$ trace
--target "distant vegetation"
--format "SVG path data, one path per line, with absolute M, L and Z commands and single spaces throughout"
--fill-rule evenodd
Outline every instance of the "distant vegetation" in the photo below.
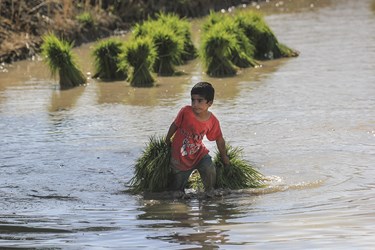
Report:
M 284 57 L 298 56 L 297 52 L 280 43 L 264 20 L 263 16 L 257 12 L 245 10 L 231 14 L 212 12 L 205 20 L 202 26 L 200 49 L 196 49 L 191 39 L 191 25 L 185 18 L 181 18 L 174 14 L 158 13 L 154 18 L 150 18 L 140 23 L 135 24 L 132 29 L 132 34 L 126 42 L 115 39 L 109 39 L 98 42 L 94 48 L 92 54 L 94 59 L 95 71 L 94 77 L 105 81 L 128 80 L 133 87 L 150 87 L 154 85 L 155 79 L 154 74 L 161 76 L 173 76 L 176 72 L 176 66 L 185 63 L 189 60 L 199 56 L 203 63 L 205 71 L 210 77 L 226 77 L 236 75 L 240 68 L 256 67 L 260 65 L 259 60 L 269 60 Z M 58 59 L 56 53 L 46 52 L 51 50 L 50 38 L 44 38 L 44 54 L 48 58 L 51 69 L 62 68 L 55 63 Z M 64 47 L 63 51 L 71 56 L 71 52 L 67 53 L 72 46 Z M 60 76 L 60 85 L 62 80 L 69 81 Z M 65 63 L 69 65 L 76 67 L 74 63 Z M 63 41 L 55 44 L 65 44 Z M 76 86 L 69 83 L 67 86 Z

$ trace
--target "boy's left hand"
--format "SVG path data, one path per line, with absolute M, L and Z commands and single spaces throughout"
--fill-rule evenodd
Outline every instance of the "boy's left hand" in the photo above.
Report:
M 224 157 L 220 157 L 223 159 L 221 159 L 225 167 L 229 167 L 230 165 L 230 160 L 228 156 L 226 154 Z

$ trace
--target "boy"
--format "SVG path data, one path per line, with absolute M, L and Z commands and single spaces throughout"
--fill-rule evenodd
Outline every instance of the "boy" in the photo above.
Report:
M 214 94 L 214 89 L 210 83 L 206 82 L 199 82 L 191 89 L 191 105 L 186 106 L 181 109 L 169 129 L 166 138 L 166 143 L 172 147 L 171 150 L 172 151 L 170 164 L 174 177 L 174 182 L 171 190 L 177 191 L 182 196 L 184 196 L 184 189 L 193 170 L 197 169 L 201 177 L 206 192 L 212 192 L 216 181 L 216 169 L 209 154 L 209 150 L 205 146 L 202 141 L 205 135 L 210 142 L 215 140 L 222 160 L 225 166 L 229 166 L 229 159 L 226 153 L 226 148 L 218 119 L 208 109 L 213 104 Z

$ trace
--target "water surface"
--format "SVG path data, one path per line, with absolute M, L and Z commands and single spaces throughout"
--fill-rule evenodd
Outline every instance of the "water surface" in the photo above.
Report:
M 267 15 L 266 19 L 280 41 L 301 52 L 300 57 L 263 62 L 261 68 L 244 70 L 235 77 L 222 79 L 210 78 L 203 74 L 200 60 L 195 60 L 179 69 L 186 73 L 175 77 L 158 77 L 156 88 L 137 89 L 129 87 L 126 82 L 104 83 L 90 79 L 87 86 L 65 91 L 59 91 L 56 79 L 51 79 L 48 71 L 41 60 L 23 61 L 2 68 L 0 75 L 0 171 L 0 247 L 54 249 L 160 249 L 371 249 L 375 243 L 375 178 L 375 14 L 373 1 L 338 0 L 334 1 L 299 1 L 296 9 L 285 3 L 277 11 Z M 225 137 L 230 144 L 244 148 L 244 158 L 273 180 L 270 188 L 237 192 L 212 200 L 193 199 L 185 201 L 149 200 L 126 193 L 127 184 L 133 174 L 134 163 L 151 135 L 164 135 L 181 106 L 189 103 L 189 90 L 199 80 L 212 81 L 217 93 L 212 110 L 220 120 Z M 91 43 L 75 49 L 85 73 L 92 70 L 90 54 Z M 199 43 L 199 30 L 194 36 L 195 42 Z M 208 143 L 209 147 L 215 152 L 214 144 Z M 197 20 L 193 25 L 200 26 Z

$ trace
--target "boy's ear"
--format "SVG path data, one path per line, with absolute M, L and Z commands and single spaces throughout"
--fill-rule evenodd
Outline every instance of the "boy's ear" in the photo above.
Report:
M 207 103 L 210 107 L 213 103 L 213 101 L 208 101 Z

